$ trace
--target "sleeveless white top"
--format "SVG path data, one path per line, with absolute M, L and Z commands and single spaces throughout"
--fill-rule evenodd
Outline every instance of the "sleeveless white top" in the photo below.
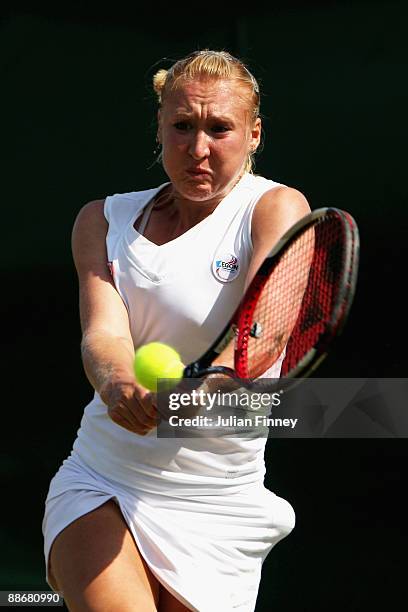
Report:
M 246 277 L 252 254 L 251 221 L 254 207 L 262 195 L 280 184 L 259 176 L 246 174 L 208 217 L 174 240 L 159 246 L 142 236 L 153 197 L 169 183 L 150 190 L 113 195 L 106 198 L 104 211 L 109 224 L 106 242 L 108 257 L 115 285 L 128 310 L 131 332 L 135 348 L 152 341 L 161 341 L 173 347 L 180 353 L 183 363 L 187 364 L 199 358 L 211 345 L 234 312 L 243 294 Z M 150 492 L 181 494 L 188 492 L 209 493 L 229 491 L 262 479 L 265 473 L 264 454 L 266 438 L 247 438 L 230 436 L 190 438 L 158 438 L 154 429 L 144 437 L 130 432 L 111 421 L 99 396 L 96 392 L 93 399 L 86 407 L 73 449 L 88 465 L 108 478 Z M 134 229 L 135 220 L 144 212 L 140 231 Z M 282 356 L 270 376 L 279 377 Z

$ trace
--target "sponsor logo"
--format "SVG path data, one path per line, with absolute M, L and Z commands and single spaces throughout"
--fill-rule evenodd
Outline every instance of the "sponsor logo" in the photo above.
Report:
M 217 253 L 213 261 L 212 269 L 214 274 L 217 279 L 223 282 L 229 282 L 233 280 L 238 277 L 239 271 L 239 264 L 238 260 L 236 256 L 230 253 Z

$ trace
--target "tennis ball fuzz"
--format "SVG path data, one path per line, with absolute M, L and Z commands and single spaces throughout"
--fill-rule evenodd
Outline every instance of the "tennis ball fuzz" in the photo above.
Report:
M 138 348 L 135 354 L 134 363 L 134 372 L 136 379 L 139 384 L 153 392 L 157 392 L 158 379 L 172 379 L 172 384 L 166 385 L 170 388 L 177 385 L 183 376 L 184 366 L 180 359 L 180 355 L 171 347 L 163 343 L 157 342 L 152 342 Z

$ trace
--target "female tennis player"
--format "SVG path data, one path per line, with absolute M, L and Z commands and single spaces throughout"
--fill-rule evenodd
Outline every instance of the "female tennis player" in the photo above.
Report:
M 73 448 L 50 483 L 43 524 L 47 579 L 52 588 L 62 592 L 70 611 L 147 611 L 251 612 L 255 607 L 263 562 L 272 547 L 294 529 L 294 511 L 289 503 L 264 487 L 266 437 L 225 436 L 184 438 L 157 437 L 155 397 L 134 380 L 133 357 L 136 348 L 153 340 L 167 343 L 179 352 L 184 363 L 191 363 L 206 351 L 236 309 L 243 292 L 268 252 L 287 229 L 310 211 L 306 198 L 297 190 L 252 173 L 253 157 L 261 141 L 260 96 L 257 80 L 240 60 L 225 52 L 205 50 L 193 53 L 154 75 L 153 84 L 159 100 L 157 140 L 162 149 L 160 155 L 168 181 L 155 188 L 110 196 L 86 204 L 79 213 L 73 229 L 73 255 L 79 278 L 83 365 L 96 394 L 85 410 Z M 276 362 L 272 376 L 279 376 L 282 358 Z

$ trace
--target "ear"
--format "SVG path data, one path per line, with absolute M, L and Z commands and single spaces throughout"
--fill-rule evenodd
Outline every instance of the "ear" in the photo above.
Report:
M 250 138 L 250 152 L 254 152 L 258 147 L 261 139 L 261 132 L 262 126 L 261 119 L 258 117 L 255 121 L 251 129 Z

